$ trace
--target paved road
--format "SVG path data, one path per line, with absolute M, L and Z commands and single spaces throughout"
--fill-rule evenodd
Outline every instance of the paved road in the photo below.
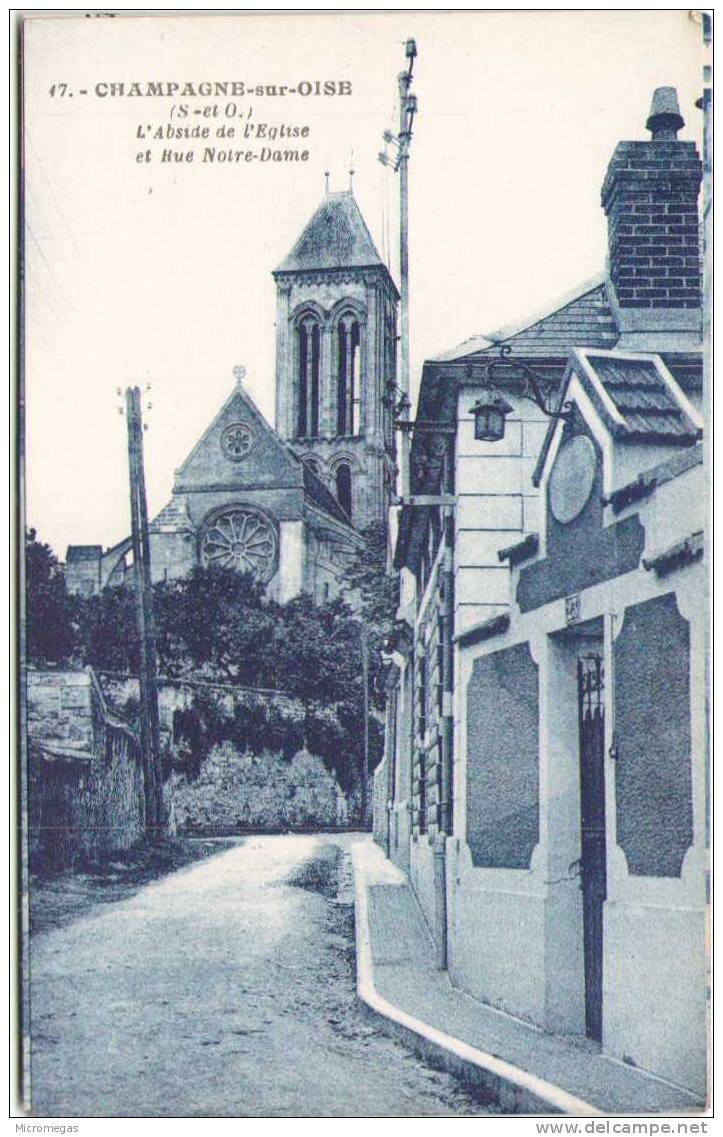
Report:
M 452 1078 L 429 1068 L 400 1044 L 386 1037 L 361 1013 L 354 996 L 353 912 L 350 894 L 337 894 L 336 878 L 351 837 L 255 837 L 143 888 L 138 894 L 63 928 L 35 936 L 32 955 L 32 1111 L 38 1116 L 446 1116 L 487 1112 Z

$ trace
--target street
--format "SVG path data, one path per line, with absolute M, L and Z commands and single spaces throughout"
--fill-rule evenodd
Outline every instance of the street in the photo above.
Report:
M 65 927 L 35 935 L 32 950 L 32 1097 L 35 1116 L 443 1116 L 484 1114 L 489 1111 L 452 1077 L 432 1069 L 365 1017 L 355 999 L 353 909 L 346 851 L 357 836 L 286 836 L 242 838 L 203 861 L 148 885 L 130 899 L 114 903 Z

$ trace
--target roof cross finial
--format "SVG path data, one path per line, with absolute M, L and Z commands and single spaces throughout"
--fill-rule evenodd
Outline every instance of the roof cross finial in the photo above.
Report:
M 330 173 L 327 169 L 324 174 L 325 182 L 325 192 L 327 196 L 330 191 Z
M 355 171 L 353 165 L 353 149 L 351 149 L 350 152 L 349 185 L 349 189 L 351 193 L 353 190 L 353 179 Z
M 233 373 L 236 383 L 238 387 L 243 387 L 243 380 L 246 374 L 246 368 L 240 364 L 233 367 Z

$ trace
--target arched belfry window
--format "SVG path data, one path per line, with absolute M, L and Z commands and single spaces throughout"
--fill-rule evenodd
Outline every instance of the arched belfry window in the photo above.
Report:
M 352 481 L 351 468 L 348 462 L 340 462 L 335 471 L 336 489 L 336 495 L 340 505 L 351 519 L 352 514 Z
M 345 314 L 339 319 L 336 332 L 337 348 L 337 433 L 341 435 L 356 435 L 360 433 L 360 398 L 361 342 L 359 321 L 354 314 Z
M 317 437 L 319 433 L 320 375 L 320 328 L 317 319 L 310 315 L 304 315 L 297 324 L 298 407 L 297 433 L 299 437 Z

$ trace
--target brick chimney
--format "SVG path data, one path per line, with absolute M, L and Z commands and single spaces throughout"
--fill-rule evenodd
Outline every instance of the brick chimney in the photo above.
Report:
M 694 142 L 678 140 L 677 133 L 685 123 L 680 113 L 676 91 L 671 87 L 660 87 L 654 92 L 651 111 L 645 126 L 652 133 L 649 141 L 620 141 L 610 161 L 602 189 L 602 204 L 608 219 L 609 295 L 621 332 L 621 345 L 659 351 L 699 337 L 701 324 L 701 265 L 698 216 L 698 198 L 703 168 Z

